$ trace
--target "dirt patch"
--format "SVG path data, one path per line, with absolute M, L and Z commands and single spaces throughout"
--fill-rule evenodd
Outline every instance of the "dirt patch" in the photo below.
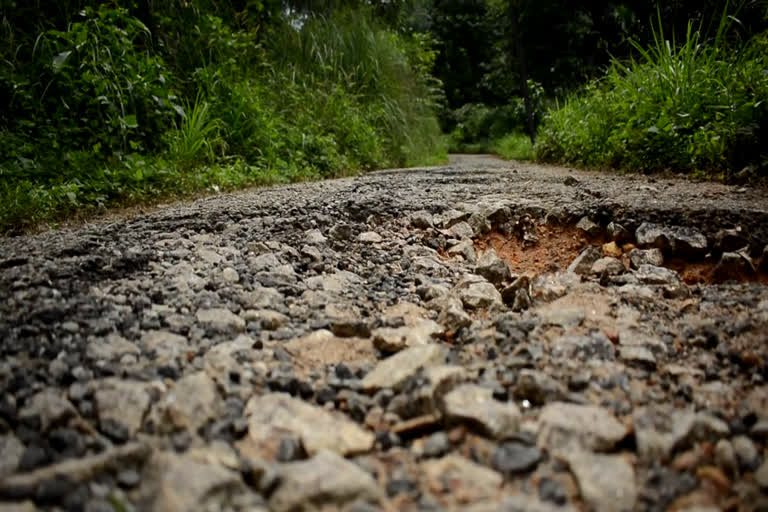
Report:
M 579 254 L 584 247 L 590 243 L 598 244 L 596 240 L 588 240 L 584 233 L 573 226 L 561 226 L 540 225 L 536 226 L 538 242 L 534 244 L 525 244 L 515 236 L 508 236 L 494 231 L 476 240 L 475 248 L 481 252 L 491 247 L 496 250 L 497 254 L 509 264 L 513 272 L 517 274 L 533 275 L 565 269 Z
M 588 244 L 600 248 L 607 240 L 600 237 L 589 237 L 581 230 L 571 225 L 537 225 L 536 230 L 538 241 L 534 244 L 522 241 L 517 235 L 507 235 L 494 231 L 475 240 L 475 249 L 480 252 L 491 248 L 495 249 L 499 257 L 506 261 L 514 274 L 532 276 L 566 269 Z M 674 258 L 665 261 L 664 266 L 678 272 L 682 280 L 687 284 L 713 284 L 727 282 L 757 282 L 768 285 L 768 273 L 761 271 L 742 270 L 723 274 L 717 272 L 717 261 L 709 258 L 690 260 Z M 620 259 L 625 266 L 629 268 L 628 251 L 635 247 L 631 245 L 625 246 Z M 759 261 L 755 261 L 756 268 L 760 268 Z

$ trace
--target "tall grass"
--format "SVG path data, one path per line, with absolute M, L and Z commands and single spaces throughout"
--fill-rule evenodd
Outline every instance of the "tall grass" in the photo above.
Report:
M 659 19 L 652 46 L 645 48 L 635 44 L 639 57 L 627 62 L 614 61 L 605 77 L 591 84 L 580 94 L 569 98 L 562 107 L 553 109 L 547 115 L 535 150 L 540 159 L 599 167 L 614 167 L 633 170 L 670 170 L 720 176 L 749 164 L 764 167 L 768 161 L 768 149 L 764 142 L 768 133 L 768 53 L 768 34 L 763 34 L 743 44 L 727 43 L 725 36 L 735 19 L 724 11 L 716 34 L 711 40 L 704 40 L 700 29 L 689 23 L 685 41 L 666 40 Z

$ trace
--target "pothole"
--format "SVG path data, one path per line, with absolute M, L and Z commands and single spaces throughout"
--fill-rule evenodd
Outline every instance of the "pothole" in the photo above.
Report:
M 613 242 L 606 232 L 590 235 L 575 225 L 538 224 L 529 228 L 527 232 L 504 233 L 497 229 L 479 237 L 474 240 L 475 249 L 480 253 L 492 247 L 501 259 L 505 260 L 514 274 L 532 277 L 544 273 L 564 270 L 589 246 L 599 249 L 602 255 L 618 259 L 627 269 L 631 268 L 630 254 L 632 250 L 653 248 L 646 246 L 638 247 L 638 241 L 633 237 L 620 243 Z M 753 256 L 746 246 L 732 251 L 711 250 L 699 255 L 676 255 L 665 248 L 662 266 L 677 272 L 686 284 L 715 284 L 729 282 L 752 282 L 768 284 L 768 258 L 765 254 Z

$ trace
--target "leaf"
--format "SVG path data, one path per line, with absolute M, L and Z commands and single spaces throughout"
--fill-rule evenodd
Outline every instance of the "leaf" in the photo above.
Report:
M 128 115 L 124 117 L 124 122 L 126 127 L 129 128 L 137 128 L 138 124 L 137 119 L 135 115 Z
M 59 73 L 68 60 L 72 52 L 73 51 L 64 51 L 55 56 L 52 63 L 53 69 L 55 73 Z

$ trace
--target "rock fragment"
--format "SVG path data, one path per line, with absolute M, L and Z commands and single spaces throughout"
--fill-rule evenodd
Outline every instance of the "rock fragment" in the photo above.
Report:
M 260 458 L 276 458 L 276 444 L 282 436 L 289 434 L 297 437 L 308 454 L 313 455 L 325 450 L 345 455 L 364 453 L 372 448 L 374 436 L 343 416 L 334 414 L 322 408 L 312 405 L 283 393 L 272 393 L 251 398 L 247 403 L 244 414 L 249 420 L 248 436 L 240 444 L 241 452 Z
M 220 308 L 214 308 L 210 309 L 202 309 L 197 311 L 196 315 L 197 321 L 208 327 L 212 328 L 220 332 L 241 332 L 245 330 L 245 321 L 237 315 L 226 309 Z
M 582 217 L 576 225 L 576 228 L 581 230 L 589 236 L 595 237 L 600 235 L 603 231 L 602 227 L 591 219 L 588 216 Z
M 328 509 L 342 509 L 347 505 L 354 503 L 380 504 L 384 497 L 379 487 L 370 475 L 358 466 L 329 451 L 321 451 L 308 460 L 284 464 L 278 468 L 279 485 L 269 498 L 270 509 L 276 512 L 309 512 Z
M 507 439 L 517 433 L 521 415 L 517 406 L 509 402 L 501 402 L 494 399 L 492 390 L 471 384 L 465 384 L 455 388 L 444 397 L 444 413 L 447 420 L 451 422 L 467 422 L 478 427 L 485 433 L 495 439 Z
M 662 251 L 657 248 L 653 248 L 649 249 L 632 249 L 629 254 L 631 268 L 636 269 L 640 268 L 643 265 L 651 265 L 659 267 L 663 265 L 664 259 Z
M 635 482 L 635 475 L 634 470 L 628 461 L 621 456 L 613 455 L 602 455 L 585 452 L 576 452 L 568 455 L 567 460 L 571 470 L 577 481 L 582 497 L 595 511 L 608 512 L 626 512 L 634 510 L 637 500 L 638 494 Z
M 539 416 L 538 442 L 540 446 L 547 446 L 550 450 L 568 447 L 582 447 L 589 450 L 608 451 L 627 435 L 627 428 L 614 417 L 606 408 L 590 405 L 580 405 L 561 402 L 555 402 L 545 406 Z
M 372 391 L 383 388 L 397 389 L 402 383 L 420 369 L 441 364 L 445 358 L 445 349 L 435 344 L 411 347 L 379 362 L 377 366 L 363 378 L 361 384 L 363 389 Z
M 48 431 L 53 426 L 62 424 L 72 418 L 77 416 L 77 412 L 71 402 L 65 398 L 61 392 L 51 388 L 40 392 L 32 396 L 24 407 L 20 410 L 19 415 L 21 419 L 39 418 L 41 430 L 44 432 Z
M 427 481 L 428 488 L 437 495 L 450 495 L 460 504 L 476 503 L 497 498 L 503 483 L 503 477 L 497 472 L 472 462 L 463 457 L 456 455 L 449 455 L 437 460 L 429 460 L 422 463 L 421 468 Z
M 582 275 L 589 275 L 592 269 L 592 267 L 602 256 L 601 250 L 593 246 L 589 246 L 582 250 L 582 251 L 578 257 L 567 267 L 567 272 Z
M 476 273 L 482 276 L 492 283 L 497 284 L 501 283 L 510 278 L 511 274 L 509 267 L 506 262 L 499 258 L 496 252 L 492 247 L 483 252 L 477 262 L 475 269 Z

